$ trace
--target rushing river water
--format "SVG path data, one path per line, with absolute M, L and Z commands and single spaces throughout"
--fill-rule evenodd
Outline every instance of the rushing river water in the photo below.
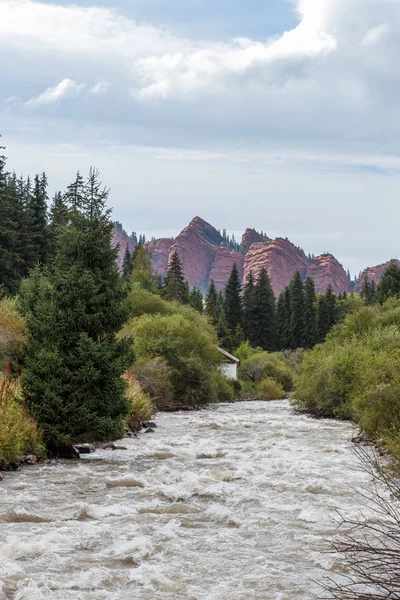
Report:
M 340 564 L 326 550 L 336 527 L 337 509 L 351 515 L 359 510 L 361 498 L 354 489 L 365 484 L 368 476 L 355 468 L 357 461 L 351 449 L 352 427 L 348 424 L 327 420 L 316 420 L 293 414 L 287 402 L 254 403 L 217 406 L 197 413 L 159 414 L 157 432 L 123 441 L 129 450 L 101 450 L 76 462 L 39 465 L 8 474 L 0 486 L 0 598 L 10 600 L 69 599 L 90 600 L 314 600 L 322 593 L 317 584 L 329 571 L 340 572 Z

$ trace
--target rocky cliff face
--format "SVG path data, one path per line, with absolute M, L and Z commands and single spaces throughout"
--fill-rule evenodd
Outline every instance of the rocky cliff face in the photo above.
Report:
M 171 247 L 174 243 L 174 240 L 170 238 L 162 238 L 155 241 L 149 242 L 147 246 L 150 250 L 152 254 L 153 268 L 155 274 L 159 275 L 163 275 L 166 273 L 168 265 Z
M 207 283 L 208 287 L 213 279 L 217 290 L 222 290 L 225 286 L 235 262 L 238 268 L 239 276 L 243 281 L 244 269 L 244 255 L 228 247 L 226 244 L 222 243 L 218 249 L 214 258 L 211 270 L 210 270 Z
M 272 240 L 265 235 L 262 235 L 254 229 L 247 228 L 244 233 L 242 237 L 241 245 L 241 249 L 245 255 L 252 244 L 271 241 Z
M 170 257 L 175 250 L 178 251 L 183 267 L 185 275 L 189 283 L 190 287 L 197 286 L 203 291 L 207 290 L 208 284 L 209 274 L 212 268 L 216 254 L 222 241 L 222 237 L 216 229 L 199 217 L 195 217 L 190 223 L 175 239 L 170 249 Z
M 366 274 L 369 280 L 369 281 L 373 281 L 377 284 L 380 280 L 386 268 L 390 265 L 390 260 L 384 263 L 373 267 L 369 267 L 362 272 L 360 276 L 356 280 L 354 287 L 354 291 L 360 294 L 362 287 L 362 283 Z M 400 261 L 396 261 L 400 265 Z
M 124 232 L 114 227 L 112 233 L 112 246 L 115 247 L 119 244 L 119 251 L 117 259 L 118 264 L 121 269 L 123 262 L 127 244 L 129 249 L 130 253 L 134 252 L 135 246 L 130 239 L 128 235 Z
M 316 291 L 324 293 L 330 283 L 334 293 L 351 292 L 351 284 L 342 265 L 330 253 L 316 257 L 309 262 L 306 275 L 310 277 L 314 280 Z
M 290 242 L 282 238 L 278 238 L 270 242 L 256 243 L 251 246 L 245 256 L 244 265 L 244 279 L 247 280 L 250 269 L 255 277 L 264 266 L 268 273 L 276 296 L 286 287 L 297 271 L 305 278 L 308 266 L 308 261 L 304 253 Z

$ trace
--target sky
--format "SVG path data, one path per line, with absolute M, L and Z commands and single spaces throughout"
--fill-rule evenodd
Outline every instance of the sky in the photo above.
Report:
M 82 0 L 68 1 L 0 0 L 0 132 L 10 168 L 25 175 L 47 171 L 51 193 L 70 184 L 78 170 L 86 174 L 92 165 L 97 167 L 109 192 L 114 219 L 123 223 L 124 228 L 160 238 L 176 235 L 196 214 L 238 238 L 247 226 L 262 230 L 272 237 L 287 237 L 310 253 L 332 252 L 354 276 L 363 268 L 400 256 L 400 101 L 400 0 L 163 0 Z

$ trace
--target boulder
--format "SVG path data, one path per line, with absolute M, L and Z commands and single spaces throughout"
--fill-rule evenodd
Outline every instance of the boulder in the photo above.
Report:
M 38 459 L 35 455 L 31 454 L 27 455 L 25 455 L 22 460 L 23 464 L 34 465 L 38 463 Z
M 91 444 L 87 443 L 82 443 L 84 444 L 75 444 L 74 447 L 80 454 L 89 454 L 93 452 L 95 452 L 95 446 Z
M 154 433 L 154 429 L 150 428 L 146 429 L 144 433 L 146 434 L 150 433 Z
M 0 471 L 0 481 L 3 481 L 4 480 L 4 476 Z
M 148 428 L 157 428 L 157 426 L 155 422 L 150 421 L 142 424 L 143 428 L 147 429 Z

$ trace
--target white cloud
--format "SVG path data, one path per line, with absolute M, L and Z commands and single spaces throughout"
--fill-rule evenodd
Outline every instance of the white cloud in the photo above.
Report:
M 368 30 L 365 35 L 361 43 L 364 46 L 369 46 L 374 44 L 381 40 L 385 35 L 389 33 L 391 29 L 389 24 L 385 23 L 374 27 Z
M 93 95 L 100 95 L 105 93 L 109 90 L 110 86 L 110 83 L 105 81 L 101 81 L 94 85 L 89 89 L 89 93 Z
M 76 98 L 84 92 L 86 88 L 86 84 L 79 84 L 75 81 L 67 78 L 59 82 L 56 86 L 47 88 L 43 93 L 30 99 L 24 103 L 24 107 L 30 109 L 39 108 L 43 106 L 55 105 L 65 99 L 72 98 Z

